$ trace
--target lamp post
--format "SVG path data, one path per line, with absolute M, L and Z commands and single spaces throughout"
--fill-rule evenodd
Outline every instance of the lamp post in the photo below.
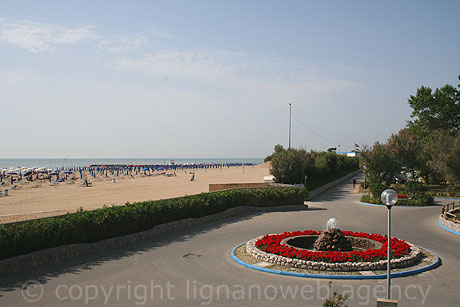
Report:
M 394 190 L 390 189 L 387 189 L 382 192 L 381 197 L 382 202 L 385 204 L 388 210 L 388 244 L 387 257 L 388 261 L 387 266 L 387 299 L 391 299 L 391 207 L 395 204 L 396 204 L 398 198 L 397 194 Z

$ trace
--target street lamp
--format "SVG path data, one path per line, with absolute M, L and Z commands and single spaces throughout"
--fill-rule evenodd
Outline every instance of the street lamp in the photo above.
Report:
M 398 198 L 397 193 L 393 190 L 391 189 L 387 189 L 382 192 L 381 197 L 382 202 L 385 204 L 388 210 L 388 244 L 387 257 L 388 261 L 387 266 L 387 299 L 391 299 L 391 207 L 397 202 Z

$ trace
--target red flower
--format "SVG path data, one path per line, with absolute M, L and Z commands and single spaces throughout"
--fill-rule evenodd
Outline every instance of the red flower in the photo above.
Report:
M 387 258 L 387 236 L 383 236 L 378 234 L 371 234 L 359 232 L 343 231 L 344 236 L 351 236 L 367 238 L 382 243 L 382 247 L 378 249 L 370 249 L 366 251 L 337 252 L 329 251 L 312 251 L 300 250 L 287 245 L 281 245 L 281 241 L 286 238 L 291 237 L 305 235 L 320 235 L 320 231 L 307 230 L 305 231 L 285 232 L 282 234 L 270 235 L 266 235 L 262 238 L 256 241 L 255 245 L 261 250 L 265 252 L 291 258 L 300 259 L 310 261 L 318 261 L 334 263 L 363 261 L 370 262 L 375 262 Z M 399 258 L 410 254 L 410 245 L 404 241 L 393 237 L 391 240 L 391 249 L 392 257 Z

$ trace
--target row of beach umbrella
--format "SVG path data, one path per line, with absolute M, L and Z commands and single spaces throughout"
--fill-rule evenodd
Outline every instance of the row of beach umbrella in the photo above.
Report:
M 57 181 L 62 181 L 67 180 L 70 175 L 74 179 L 83 179 L 84 175 L 89 175 L 94 178 L 98 175 L 107 177 L 110 176 L 136 175 L 142 172 L 146 175 L 147 171 L 150 174 L 156 171 L 158 172 L 182 170 L 190 170 L 216 168 L 246 166 L 254 166 L 254 163 L 206 163 L 200 164 L 186 163 L 184 164 L 172 164 L 150 165 L 92 165 L 85 167 L 65 167 L 52 169 L 43 167 L 37 168 L 38 167 L 26 168 L 22 167 L 16 168 L 0 168 L 0 182 L 3 182 L 3 180 L 10 179 L 12 184 L 15 179 L 21 181 L 25 178 L 30 181 L 41 179 L 47 179 L 51 182 L 53 176 L 55 176 Z

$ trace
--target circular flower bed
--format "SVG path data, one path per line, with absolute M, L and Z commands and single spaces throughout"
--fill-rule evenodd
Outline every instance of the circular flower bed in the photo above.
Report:
M 321 235 L 320 231 L 307 230 L 305 231 L 286 232 L 282 234 L 270 234 L 250 240 L 246 246 L 247 251 L 255 258 L 272 263 L 316 270 L 378 270 L 386 268 L 387 250 L 387 237 L 377 234 L 371 234 L 359 232 L 343 231 L 343 234 L 348 237 L 363 238 L 376 241 L 381 243 L 379 248 L 363 250 L 356 250 L 347 252 L 337 251 L 316 251 L 296 248 L 285 243 L 286 239 L 291 237 Z M 391 238 L 392 267 L 403 267 L 413 263 L 417 260 L 420 254 L 420 250 L 414 245 L 396 238 Z

